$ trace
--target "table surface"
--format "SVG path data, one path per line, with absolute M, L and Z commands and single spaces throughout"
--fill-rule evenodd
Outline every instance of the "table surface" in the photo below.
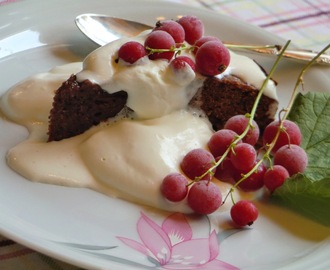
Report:
M 301 47 L 314 50 L 320 50 L 326 46 L 330 41 L 330 0 L 229 0 L 168 0 L 168 1 L 197 7 L 201 7 L 216 11 L 222 14 L 229 15 L 234 18 L 238 18 L 245 21 L 250 24 L 256 25 L 285 39 L 291 41 Z M 0 269 L 6 270 L 15 269 L 41 269 L 45 270 L 52 269 L 74 270 L 79 268 L 54 259 L 34 251 L 0 235 Z M 18 0 L 0 0 L 0 15 L 2 5 L 8 5 Z

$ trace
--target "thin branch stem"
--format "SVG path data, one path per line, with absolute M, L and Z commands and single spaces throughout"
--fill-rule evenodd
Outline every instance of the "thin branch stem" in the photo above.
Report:
M 243 175 L 241 179 L 234 184 L 233 188 L 235 188 L 242 182 L 246 179 L 253 173 L 255 172 L 265 159 L 269 159 L 270 154 L 272 150 L 275 145 L 280 134 L 283 130 L 284 128 L 283 124 L 285 119 L 287 119 L 292 107 L 297 94 L 298 94 L 298 88 L 303 82 L 303 76 L 307 71 L 315 62 L 317 58 L 327 50 L 330 48 L 330 44 L 329 44 L 314 57 L 301 71 L 295 85 L 294 89 L 287 107 L 281 111 L 285 113 L 284 114 L 279 120 L 280 123 L 277 131 L 275 136 L 270 144 L 267 145 L 267 149 L 263 156 L 262 157 L 256 164 L 248 173 Z M 282 51 L 283 52 L 285 51 L 286 47 L 287 46 L 285 46 Z M 234 189 L 232 189 L 228 192 L 232 193 Z M 276 61 L 273 67 L 277 65 Z M 279 56 L 278 61 L 280 58 Z M 226 198 L 228 197 L 227 195 Z
M 274 73 L 285 50 L 289 45 L 291 41 L 288 41 L 283 48 L 283 49 L 277 58 L 261 87 L 254 103 L 250 113 L 248 116 L 249 117 L 249 121 L 247 126 L 243 132 L 243 133 L 236 137 L 237 138 L 233 141 L 220 158 L 211 168 L 202 175 L 196 178 L 194 181 L 198 181 L 204 177 L 215 169 L 221 164 L 238 142 L 244 138 L 250 129 L 253 125 L 253 121 L 257 108 L 258 105 L 269 80 L 270 80 Z

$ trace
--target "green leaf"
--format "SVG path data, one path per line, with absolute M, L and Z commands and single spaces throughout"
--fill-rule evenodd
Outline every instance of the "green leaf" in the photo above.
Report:
M 288 118 L 289 119 L 297 123 L 301 130 L 303 137 L 302 146 L 307 152 L 309 160 L 309 164 L 305 173 L 310 179 L 317 180 L 330 176 L 330 93 L 308 93 L 305 95 L 299 94 L 296 99 L 293 107 Z
M 330 226 L 330 178 L 324 178 L 317 181 L 313 181 L 304 175 L 300 174 L 296 175 L 289 180 L 285 182 L 283 186 L 275 191 L 273 195 L 273 201 L 300 213 L 310 218 L 327 226 Z
M 308 217 L 330 227 L 330 93 L 308 93 L 303 95 L 299 93 L 290 112 L 289 119 L 297 123 L 301 130 L 303 138 L 302 146 L 306 151 L 308 155 L 308 166 L 304 174 L 296 175 L 292 177 L 281 187 L 276 190 L 273 195 L 273 200 L 277 202 L 301 213 Z

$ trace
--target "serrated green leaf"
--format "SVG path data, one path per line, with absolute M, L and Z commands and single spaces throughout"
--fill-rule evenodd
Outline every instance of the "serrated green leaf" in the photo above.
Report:
M 301 130 L 303 138 L 302 146 L 306 151 L 308 155 L 308 166 L 304 174 L 296 175 L 290 179 L 281 187 L 276 190 L 273 195 L 274 200 L 283 205 L 299 212 L 327 226 L 330 226 L 330 93 L 308 93 L 304 95 L 298 94 L 288 118 L 297 123 Z

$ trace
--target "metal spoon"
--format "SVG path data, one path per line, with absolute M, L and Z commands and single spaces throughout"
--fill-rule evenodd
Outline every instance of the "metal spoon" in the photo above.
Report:
M 82 14 L 76 17 L 75 22 L 79 29 L 89 38 L 97 44 L 102 46 L 112 41 L 122 37 L 132 37 L 145 30 L 150 30 L 152 26 L 129 20 L 96 14 Z M 224 44 L 229 48 L 235 50 L 245 50 L 257 53 L 277 56 L 281 52 L 282 46 L 278 45 L 247 45 L 225 42 Z M 304 61 L 304 62 L 312 60 L 318 53 L 310 50 L 296 49 L 294 50 L 286 50 L 283 55 L 284 57 L 297 60 Z M 321 54 L 315 63 L 330 65 L 330 55 L 326 54 Z

